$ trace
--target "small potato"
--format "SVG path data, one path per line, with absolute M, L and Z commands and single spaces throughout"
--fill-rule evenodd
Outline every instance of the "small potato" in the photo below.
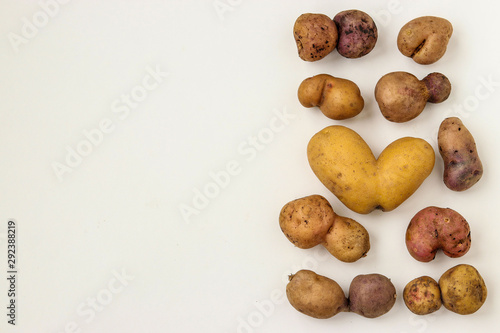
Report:
M 330 253 L 338 259 L 344 262 L 354 262 L 366 255 L 370 248 L 369 235 L 366 229 L 359 223 L 347 217 L 337 216 L 334 222 L 326 236 L 323 245 Z
M 481 178 L 483 173 L 483 167 L 477 151 L 475 141 L 472 135 L 459 118 L 455 117 L 448 117 L 441 124 L 438 133 L 438 141 L 439 151 L 444 163 L 444 170 L 443 179 L 446 186 L 453 191 L 463 191 L 468 189 L 478 182 Z
M 286 204 L 282 209 L 280 213 L 279 220 L 280 228 L 287 238 L 291 242 L 296 246 L 303 249 L 311 248 L 323 242 L 329 230 L 337 216 L 330 204 L 325 198 L 319 195 L 313 195 L 303 198 L 297 199 Z
M 321 14 L 306 13 L 299 16 L 296 21 L 293 29 L 299 57 L 303 60 L 312 62 L 323 58 L 336 48 L 338 37 L 338 33 L 336 25 L 328 16 Z
M 397 297 L 395 288 L 389 278 L 379 274 L 369 274 L 365 275 L 358 275 L 351 282 L 349 290 L 349 305 L 350 311 L 368 318 L 376 318 L 388 312 L 394 305 Z
M 359 58 L 369 53 L 375 46 L 378 36 L 378 31 L 375 23 L 371 17 L 364 12 L 357 10 L 347 10 L 339 13 L 333 19 L 337 27 L 339 37 L 338 39 L 337 50 L 342 57 L 351 58 Z
M 418 315 L 423 315 L 432 313 L 440 309 L 442 304 L 441 299 L 441 292 L 438 283 L 430 277 L 426 276 L 422 276 L 411 281 L 406 285 L 403 292 L 403 296 L 405 304 L 410 311 Z
M 298 98 L 300 103 L 305 107 L 309 108 L 317 106 L 327 118 L 337 120 L 341 120 L 354 117 L 360 113 L 364 107 L 364 100 L 361 95 L 359 87 L 353 82 L 347 79 L 337 78 L 327 74 L 321 74 L 305 79 L 300 85 L 298 91 Z
M 327 200 L 323 197 L 319 195 L 312 195 L 291 201 L 284 206 L 280 213 L 279 220 L 280 228 L 290 242 L 299 248 L 306 249 L 322 244 L 333 256 L 342 261 L 347 262 L 353 262 L 365 256 L 370 248 L 369 235 L 365 228 L 357 222 L 351 219 L 337 215 Z
M 436 253 L 440 248 L 448 256 L 452 258 L 457 258 L 462 256 L 469 251 L 471 244 L 471 236 L 469 224 L 462 215 L 450 208 L 442 208 L 431 206 L 421 210 L 413 217 L 408 226 L 406 233 L 406 245 L 408 250 L 412 257 L 421 262 L 427 262 L 432 261 L 435 257 Z
M 412 20 L 403 26 L 400 31 L 397 38 L 397 44 L 398 48 L 403 55 L 410 57 L 416 62 L 420 64 L 431 64 L 439 60 L 445 54 L 449 40 L 452 36 L 453 30 L 452 24 L 444 18 L 429 16 L 424 16 Z
M 440 103 L 446 100 L 449 96 L 451 92 L 451 83 L 445 75 L 438 73 L 432 73 L 428 75 L 422 80 L 407 72 L 394 72 L 384 75 L 377 83 L 375 89 L 375 98 L 384 117 L 390 121 L 400 123 L 409 121 L 420 115 L 428 102 L 435 103 Z
M 340 312 L 348 311 L 348 301 L 342 289 L 335 281 L 323 276 L 317 274 L 309 270 L 299 270 L 296 274 L 290 275 L 289 282 L 286 287 L 286 295 L 291 305 L 298 311 L 315 318 L 324 319 L 332 317 Z
M 462 264 L 451 268 L 443 274 L 439 280 L 439 284 L 441 292 L 442 301 L 445 308 L 456 313 L 464 315 L 476 312 L 484 303 L 487 297 L 487 289 L 484 280 L 476 269 L 473 266 Z

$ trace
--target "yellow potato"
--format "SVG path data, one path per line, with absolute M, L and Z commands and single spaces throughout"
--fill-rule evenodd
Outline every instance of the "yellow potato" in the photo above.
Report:
M 435 154 L 433 148 L 423 139 L 407 137 L 396 140 L 384 149 L 377 160 L 366 142 L 354 131 L 344 126 L 334 125 L 325 128 L 313 136 L 308 144 L 307 151 L 309 163 L 313 171 L 322 183 L 343 203 L 352 210 L 361 214 L 366 214 L 376 209 L 384 211 L 390 211 L 396 208 L 414 193 L 432 171 L 435 161 Z
M 477 311 L 484 303 L 487 297 L 487 289 L 484 281 L 480 274 L 472 265 L 461 264 L 451 268 L 442 275 L 439 280 L 439 285 L 441 292 L 442 301 L 445 308 L 456 313 L 464 315 L 471 314 Z
M 300 84 L 298 91 L 298 98 L 300 103 L 305 107 L 309 108 L 317 106 L 327 118 L 337 120 L 341 120 L 351 118 L 359 114 L 364 109 L 364 100 L 361 95 L 359 87 L 353 82 L 347 79 L 337 78 L 327 74 L 320 74 L 307 78 Z

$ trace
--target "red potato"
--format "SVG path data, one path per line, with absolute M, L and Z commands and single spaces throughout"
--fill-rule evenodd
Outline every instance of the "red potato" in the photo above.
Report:
M 333 20 L 337 27 L 339 39 L 338 37 L 337 52 L 345 58 L 359 58 L 369 53 L 374 48 L 378 38 L 378 30 L 376 25 L 372 18 L 366 13 L 359 10 L 348 10 L 338 13 Z
M 454 191 L 463 191 L 468 189 L 478 182 L 481 178 L 483 174 L 483 167 L 477 151 L 475 140 L 470 132 L 459 118 L 455 117 L 450 117 L 443 120 L 440 126 L 438 134 L 438 141 L 439 151 L 444 163 L 443 181 L 448 188 Z
M 423 209 L 416 214 L 409 223 L 406 233 L 406 245 L 408 250 L 412 257 L 421 262 L 427 262 L 432 261 L 435 257 L 436 253 L 440 248 L 448 256 L 454 258 L 460 257 L 467 253 L 471 244 L 471 237 L 469 224 L 459 213 L 449 208 L 441 208 L 432 206 Z

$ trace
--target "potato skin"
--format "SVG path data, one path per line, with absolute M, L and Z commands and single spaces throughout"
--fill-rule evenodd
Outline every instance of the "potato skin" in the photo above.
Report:
M 378 34 L 378 30 L 374 21 L 368 14 L 359 10 L 348 10 L 338 13 L 333 20 L 337 27 L 339 37 L 338 39 L 337 50 L 342 57 L 351 58 L 359 58 L 371 52 L 377 42 Z
M 435 160 L 435 154 L 432 146 L 422 139 L 408 137 L 399 139 L 387 146 L 377 160 L 362 137 L 354 131 L 346 127 L 338 125 L 334 125 L 325 128 L 313 136 L 307 145 L 307 155 L 310 166 L 316 176 L 342 203 L 355 212 L 366 215 L 376 209 L 384 211 L 390 211 L 396 208 L 414 193 L 432 171 Z
M 357 275 L 352 281 L 349 288 L 349 307 L 350 311 L 368 318 L 376 318 L 388 312 L 394 305 L 397 297 L 395 288 L 389 278 L 379 274 L 369 274 L 365 275 Z
M 463 315 L 471 314 L 477 311 L 485 303 L 487 296 L 487 289 L 484 281 L 477 269 L 470 265 L 461 264 L 451 268 L 442 275 L 439 280 L 439 284 L 441 292 L 442 301 L 445 308 L 456 313 Z
M 452 24 L 447 20 L 443 18 L 431 16 L 423 16 L 410 21 L 403 26 L 400 31 L 397 38 L 397 44 L 398 48 L 403 55 L 410 57 L 416 62 L 420 64 L 431 64 L 439 60 L 445 54 L 449 40 L 452 36 L 453 30 Z
M 322 244 L 333 256 L 342 261 L 347 262 L 353 262 L 365 256 L 370 248 L 369 235 L 366 229 L 359 223 L 349 218 L 340 216 L 336 214 L 328 201 L 323 197 L 319 195 L 311 195 L 303 198 L 296 199 L 286 204 L 281 210 L 279 219 L 280 227 L 287 239 L 299 248 L 306 249 Z
M 370 248 L 369 235 L 366 229 L 359 223 L 347 217 L 337 216 L 334 222 L 326 236 L 323 245 L 330 253 L 338 259 L 344 262 L 354 262 L 366 255 Z
M 359 87 L 353 82 L 347 79 L 337 78 L 327 74 L 320 74 L 303 80 L 298 89 L 298 97 L 299 101 L 303 106 L 308 108 L 317 106 L 327 118 L 337 120 L 341 120 L 351 118 L 359 114 L 364 109 L 364 100 L 361 95 Z
M 463 191 L 468 189 L 477 183 L 481 178 L 483 174 L 483 167 L 476 148 L 476 144 L 472 135 L 460 119 L 456 117 L 450 117 L 443 120 L 439 128 L 438 135 L 438 141 L 439 151 L 444 163 L 443 181 L 448 188 L 454 191 Z
M 440 309 L 442 304 L 441 299 L 441 294 L 439 286 L 435 280 L 428 276 L 422 276 L 409 282 L 405 287 L 403 291 L 403 297 L 405 304 L 410 311 L 418 315 L 424 315 L 432 313 Z
M 421 210 L 413 217 L 408 226 L 406 233 L 406 245 L 408 250 L 412 257 L 421 262 L 427 262 L 432 261 L 435 257 L 436 253 L 440 248 L 448 256 L 452 258 L 457 258 L 463 256 L 469 251 L 471 244 L 471 238 L 470 227 L 465 218 L 453 209 L 431 206 Z
M 398 123 L 410 121 L 420 115 L 428 102 L 436 103 L 440 103 L 446 100 L 449 96 L 451 92 L 451 84 L 446 76 L 440 73 L 430 73 L 422 81 L 412 74 L 400 71 L 386 74 L 380 78 L 375 87 L 375 98 L 382 114 L 387 120 Z
M 305 249 L 311 248 L 323 242 L 329 230 L 337 216 L 330 204 L 325 198 L 319 195 L 313 195 L 301 198 L 288 202 L 282 209 L 280 213 L 279 220 L 280 228 L 288 239 L 295 245 L 300 248 Z
M 286 295 L 291 305 L 297 310 L 309 316 L 320 319 L 324 319 L 332 317 L 340 312 L 348 310 L 348 301 L 342 289 L 337 282 L 326 277 L 317 274 L 309 270 L 301 270 L 289 277 L 289 282 L 286 287 Z
M 311 62 L 319 60 L 323 58 L 334 50 L 337 44 L 338 38 L 338 32 L 335 24 L 328 16 L 321 14 L 307 13 L 299 16 L 296 21 L 293 28 L 294 36 L 299 56 L 302 60 Z

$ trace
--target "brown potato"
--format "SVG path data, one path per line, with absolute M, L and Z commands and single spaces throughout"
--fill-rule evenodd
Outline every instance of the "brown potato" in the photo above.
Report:
M 351 58 L 359 58 L 369 53 L 375 46 L 378 36 L 378 31 L 375 23 L 369 15 L 359 10 L 348 10 L 338 13 L 333 19 L 337 27 L 338 33 L 338 39 L 337 50 L 342 57 Z
M 296 246 L 303 249 L 311 248 L 323 242 L 329 230 L 337 216 L 330 204 L 325 198 L 319 195 L 313 195 L 294 200 L 286 204 L 281 210 L 279 220 L 280 228 L 287 238 Z
M 393 72 L 385 75 L 377 82 L 375 89 L 375 98 L 384 117 L 390 121 L 399 123 L 406 122 L 415 118 L 424 110 L 427 102 L 436 103 L 440 103 L 446 100 L 449 96 L 451 92 L 451 83 L 445 75 L 438 73 L 431 73 L 422 80 L 409 73 L 403 72 Z
M 332 317 L 342 311 L 348 311 L 348 301 L 342 289 L 335 281 L 323 276 L 317 274 L 309 270 L 301 270 L 294 274 L 289 276 L 289 282 L 286 287 L 286 295 L 291 305 L 298 311 L 315 318 L 324 319 Z
M 324 115 L 330 119 L 341 120 L 354 117 L 360 113 L 364 107 L 364 100 L 361 95 L 359 87 L 353 82 L 347 79 L 337 78 L 327 74 L 321 74 L 305 79 L 300 85 L 298 91 L 298 98 L 300 103 L 305 107 L 309 108 L 318 106 Z
M 456 313 L 464 315 L 473 313 L 480 309 L 486 300 L 487 296 L 487 289 L 484 281 L 480 274 L 472 265 L 461 264 L 451 268 L 443 274 L 439 280 L 439 284 L 441 292 L 442 301 L 445 308 Z
M 291 201 L 284 206 L 280 213 L 279 220 L 280 228 L 290 242 L 302 249 L 307 249 L 315 246 L 321 244 L 335 257 L 340 260 L 346 262 L 353 262 L 365 256 L 370 248 L 369 235 L 366 229 L 359 223 L 351 219 L 337 215 L 327 200 L 323 197 L 319 195 L 312 195 Z
M 296 21 L 293 29 L 299 57 L 303 60 L 312 62 L 323 58 L 336 48 L 338 37 L 338 33 L 336 25 L 328 16 L 321 14 L 306 13 L 299 16 Z
M 448 117 L 441 123 L 438 134 L 438 141 L 439 151 L 444 163 L 444 169 L 443 180 L 446 186 L 453 191 L 463 191 L 468 189 L 478 182 L 481 178 L 483 173 L 483 167 L 477 151 L 475 141 L 472 135 L 459 118 L 455 117 Z
M 442 304 L 441 299 L 441 292 L 438 284 L 435 280 L 428 276 L 422 276 L 411 281 L 406 285 L 403 291 L 403 297 L 405 304 L 410 311 L 418 315 L 423 315 L 432 313 L 440 309 Z
M 359 223 L 349 218 L 340 216 L 337 215 L 334 222 L 326 236 L 323 245 L 330 253 L 338 259 L 344 262 L 354 262 L 366 255 L 370 248 L 369 235 L 366 229 Z
M 376 318 L 388 312 L 394 305 L 397 297 L 395 288 L 389 278 L 379 274 L 369 274 L 365 275 L 358 275 L 351 282 L 349 290 L 349 307 L 351 311 L 368 318 Z
M 444 18 L 429 16 L 424 16 L 412 20 L 403 26 L 400 31 L 397 38 L 397 44 L 398 48 L 403 55 L 410 57 L 416 62 L 420 64 L 431 64 L 439 60 L 445 54 L 449 40 L 452 36 L 453 30 L 452 24 Z
M 469 225 L 465 218 L 453 209 L 430 206 L 421 210 L 413 217 L 408 226 L 406 233 L 406 245 L 408 250 L 412 257 L 421 262 L 428 262 L 434 259 L 437 251 L 441 248 L 448 257 L 457 258 L 462 256 L 469 251 L 471 243 L 471 235 Z

